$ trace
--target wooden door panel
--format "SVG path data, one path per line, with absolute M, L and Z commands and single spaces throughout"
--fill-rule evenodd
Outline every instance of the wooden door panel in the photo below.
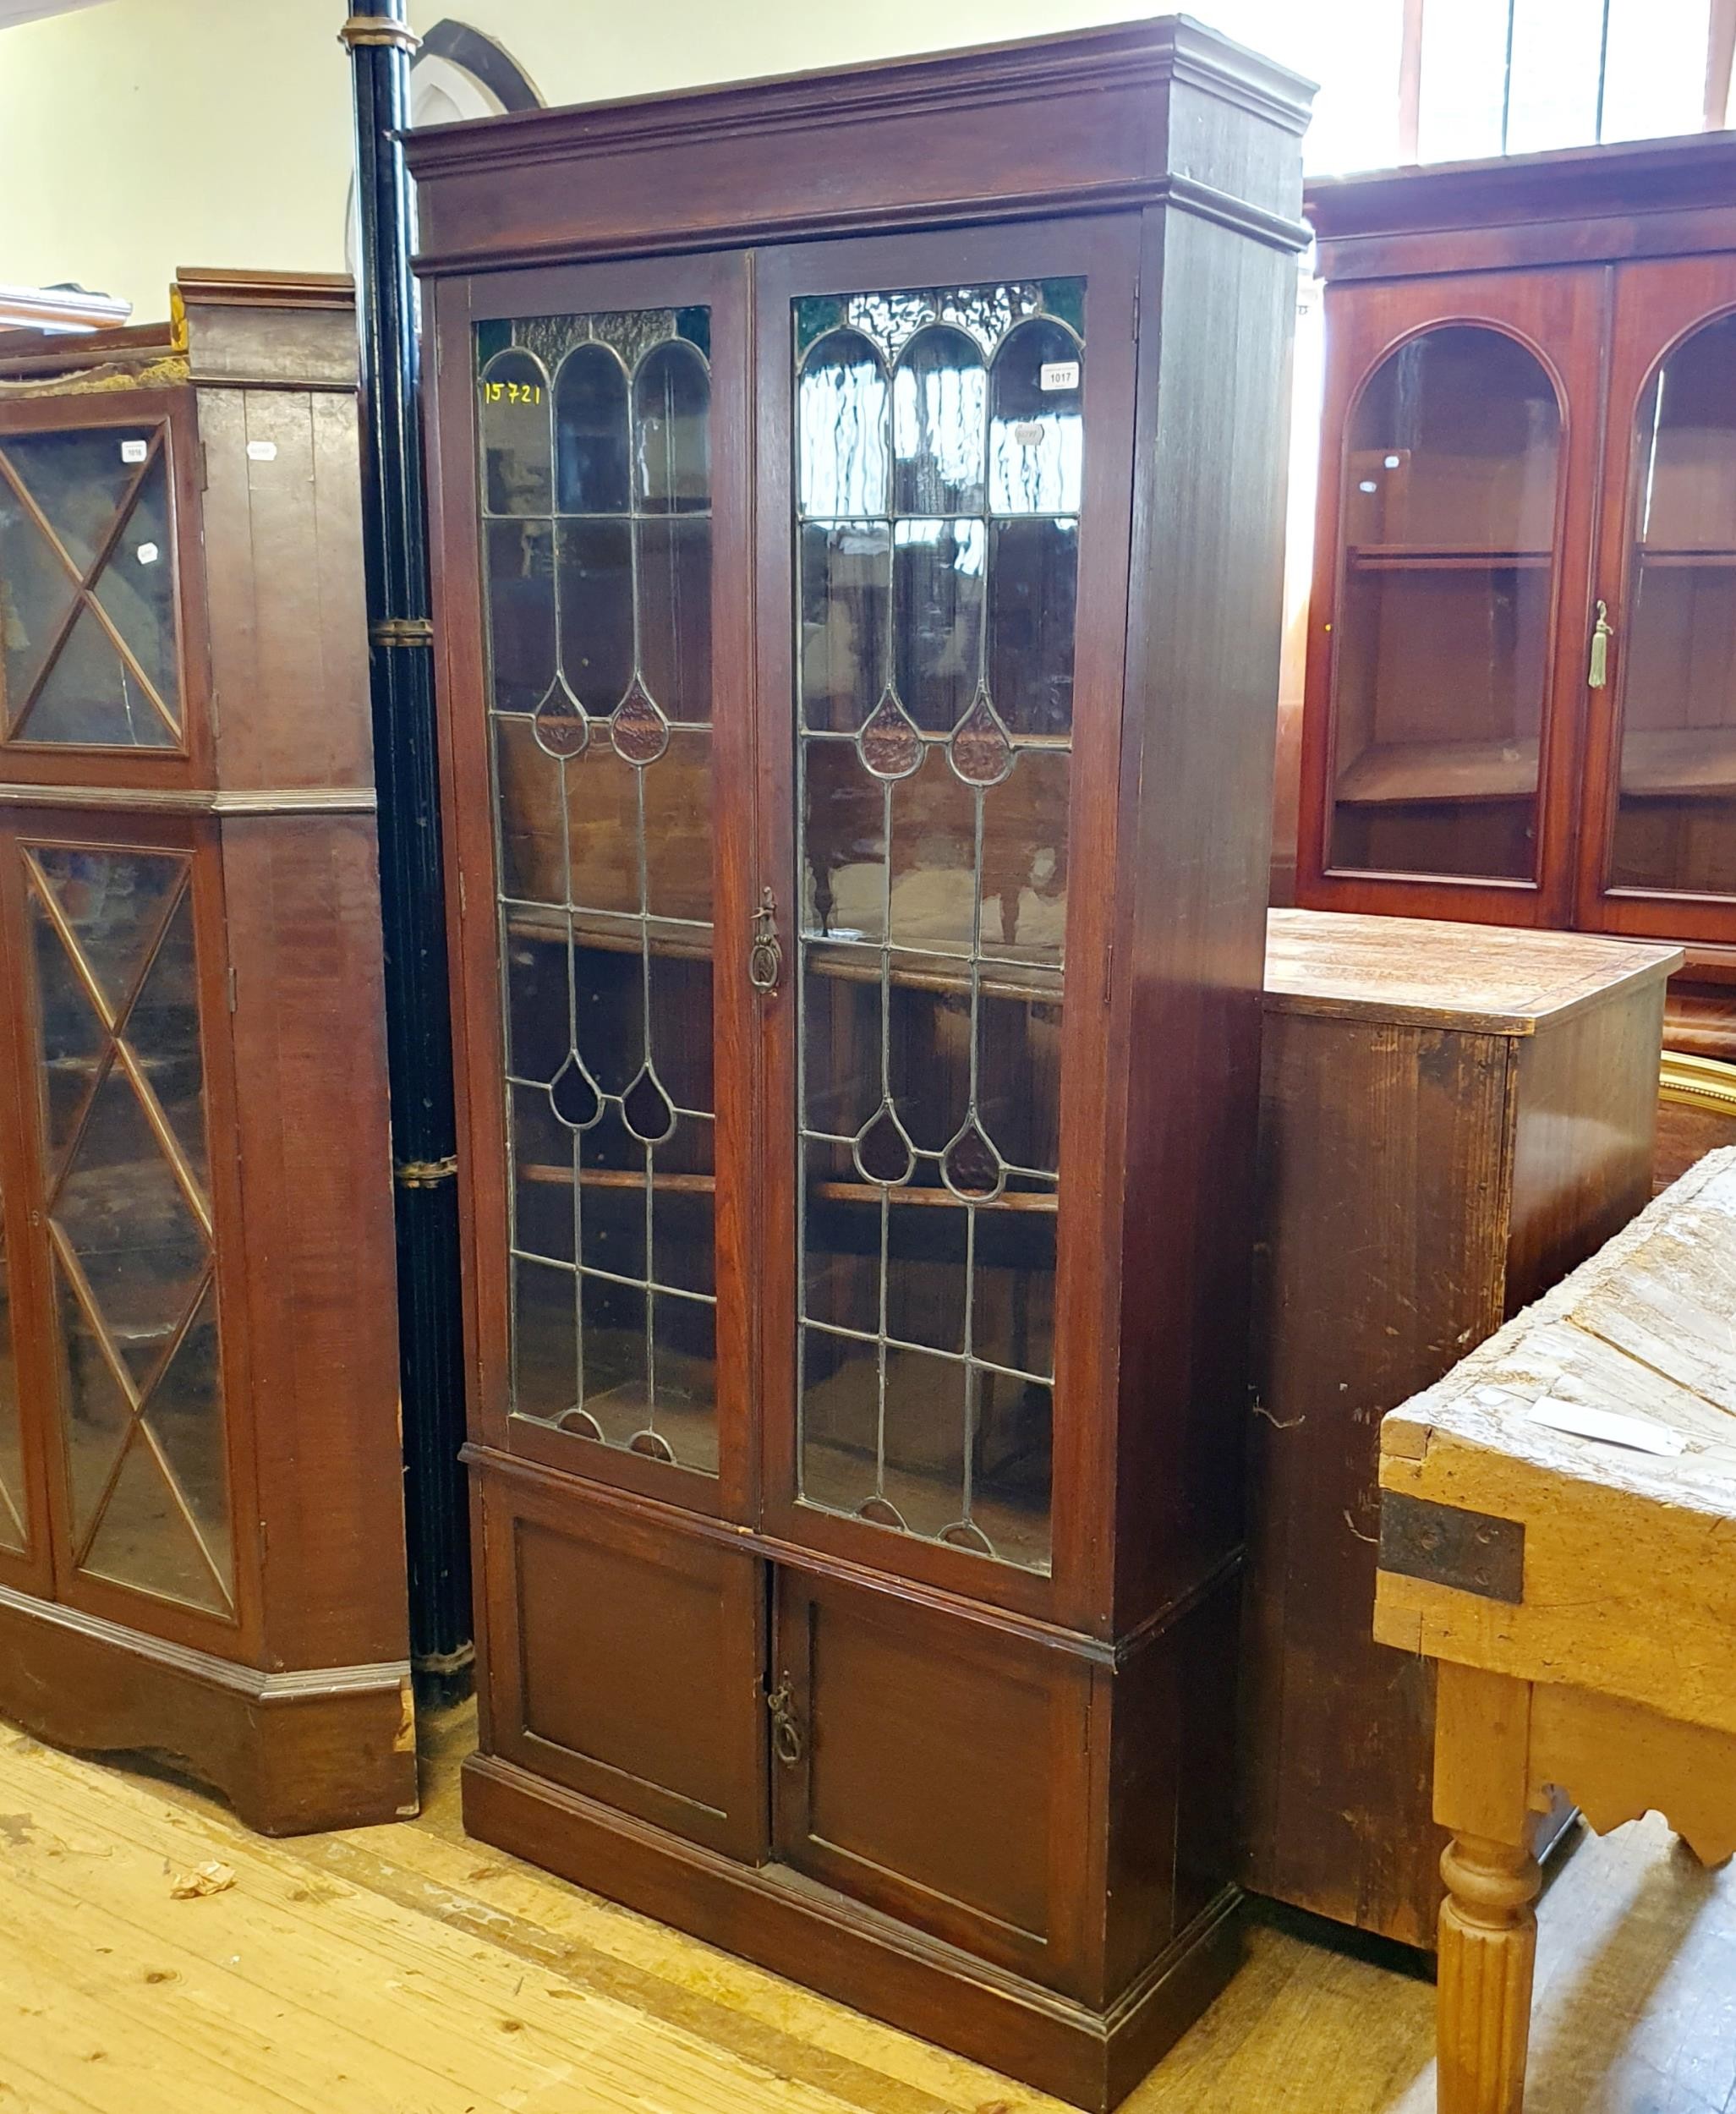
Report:
M 1327 295 L 1331 375 L 1323 424 L 1320 504 L 1309 634 L 1297 893 L 1308 906 L 1524 923 L 1565 923 L 1571 898 L 1574 818 L 1572 787 L 1581 727 L 1606 293 L 1602 271 L 1586 269 L 1334 286 Z M 1399 446 L 1358 452 L 1364 420 L 1394 360 L 1449 340 L 1521 364 L 1541 387 L 1542 405 L 1512 403 L 1513 415 L 1557 401 L 1541 454 L 1536 426 L 1511 431 L 1503 484 L 1499 411 L 1468 390 L 1456 437 L 1429 430 L 1427 406 Z M 1504 690 L 1492 674 L 1503 639 L 1514 655 Z M 1491 450 L 1486 490 L 1477 488 L 1472 443 Z M 1553 467 L 1553 490 L 1521 474 L 1533 457 Z M 1497 725 L 1509 694 L 1517 720 Z
M 746 259 L 726 255 L 522 273 L 441 290 L 435 360 L 445 380 L 435 452 L 446 830 L 457 890 L 453 946 L 464 1102 L 461 1139 L 465 1271 L 474 1350 L 472 1436 L 555 1469 L 742 1520 L 751 1509 L 747 1224 L 753 1120 L 748 820 L 753 811 L 748 577 Z
M 1088 1684 L 1083 1662 L 880 1593 L 782 1572 L 777 1575 L 772 1660 L 774 1819 L 778 1858 L 838 1890 L 1038 1979 L 1065 1987 L 1077 1968 L 1076 1891 L 1082 1876 L 1070 1861 L 1070 1845 L 1082 1838 L 1084 1723 Z M 786 1712 L 791 1731 L 780 1736 L 778 1717 Z
M 764 1846 L 762 1565 L 744 1551 L 586 1497 L 578 1485 L 479 1469 L 493 1751 L 612 1807 L 745 1860 L 759 1861 Z
M 1685 940 L 1727 941 L 1736 907 L 1736 720 L 1730 709 L 1729 671 L 1736 635 L 1736 423 L 1723 407 L 1736 367 L 1736 255 L 1720 255 L 1625 262 L 1616 267 L 1596 584 L 1612 626 L 1605 686 L 1591 691 L 1578 878 L 1577 922 L 1593 929 Z

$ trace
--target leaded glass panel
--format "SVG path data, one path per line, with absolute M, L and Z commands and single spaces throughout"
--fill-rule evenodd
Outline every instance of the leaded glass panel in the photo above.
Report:
M 1084 281 L 1074 279 L 807 299 L 795 304 L 797 809 L 801 930 L 798 952 L 802 1224 L 800 1496 L 808 1503 L 1042 1572 L 1049 1568 L 1060 1060 L 1079 508 L 1082 498 Z
M 673 309 L 515 320 L 478 328 L 479 421 L 509 1124 L 512 1416 L 593 1442 L 715 1474 L 715 1083 L 712 1057 L 711 527 L 708 310 Z
M 173 532 L 167 452 L 162 430 L 114 428 L 14 435 L 0 441 L 0 737 L 36 742 L 163 749 L 179 745 L 181 724 Z
M 191 862 L 185 853 L 41 843 L 24 848 L 49 1244 L 61 1377 L 61 1432 L 70 1493 L 74 1564 L 89 1573 L 225 1616 L 233 1613 L 234 1574 L 194 937 Z M 0 1483 L 6 1480 L 3 1434 L 0 1434 Z

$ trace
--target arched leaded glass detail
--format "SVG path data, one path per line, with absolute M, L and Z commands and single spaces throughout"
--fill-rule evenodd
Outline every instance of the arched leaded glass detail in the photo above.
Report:
M 1627 602 L 1617 634 L 1615 671 L 1619 687 L 1620 773 L 1607 877 L 1611 887 L 1736 896 L 1736 314 L 1727 314 L 1700 326 L 1673 348 L 1650 378 L 1636 407 Z
M 485 444 L 481 484 L 508 1102 L 513 1415 L 583 1440 L 709 1474 L 716 1471 L 712 1009 L 711 644 L 709 313 L 687 309 L 528 319 L 479 328 L 477 346 Z M 542 419 L 523 452 L 550 466 L 540 509 L 498 510 L 487 444 L 490 383 L 527 361 L 555 375 L 551 389 L 517 406 Z
M 1510 336 L 1486 325 L 1452 324 L 1427 330 L 1388 353 L 1361 389 L 1348 423 L 1341 514 L 1342 586 L 1334 646 L 1334 791 L 1329 863 L 1343 868 L 1525 881 L 1536 874 L 1538 802 L 1562 460 L 1560 406 L 1555 386 L 1536 353 Z
M 802 1246 L 800 1486 L 803 1502 L 1040 1571 L 1049 1565 L 1061 997 L 1084 369 L 1082 280 L 805 299 L 795 308 L 799 861 L 802 897 L 798 966 Z

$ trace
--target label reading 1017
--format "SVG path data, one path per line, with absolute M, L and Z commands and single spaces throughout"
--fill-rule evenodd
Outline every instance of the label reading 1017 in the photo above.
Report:
M 1044 363 L 1040 368 L 1039 386 L 1043 392 L 1077 389 L 1080 381 L 1080 364 L 1076 361 Z

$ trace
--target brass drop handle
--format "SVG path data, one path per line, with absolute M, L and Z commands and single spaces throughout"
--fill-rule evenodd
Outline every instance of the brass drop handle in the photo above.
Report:
M 1606 601 L 1599 600 L 1596 604 L 1596 616 L 1591 637 L 1587 683 L 1591 689 L 1602 689 L 1607 687 L 1609 641 L 1613 636 L 1613 627 L 1608 622 Z
M 778 1761 L 788 1768 L 800 1764 L 805 1753 L 805 1742 L 802 1727 L 793 1711 L 791 1690 L 786 1675 L 778 1688 L 768 1693 L 765 1700 L 772 1719 L 772 1749 Z
M 760 903 L 753 917 L 748 967 L 749 980 L 753 989 L 764 994 L 775 990 L 780 979 L 783 957 L 777 932 L 775 901 L 773 890 L 768 886 L 762 888 Z

